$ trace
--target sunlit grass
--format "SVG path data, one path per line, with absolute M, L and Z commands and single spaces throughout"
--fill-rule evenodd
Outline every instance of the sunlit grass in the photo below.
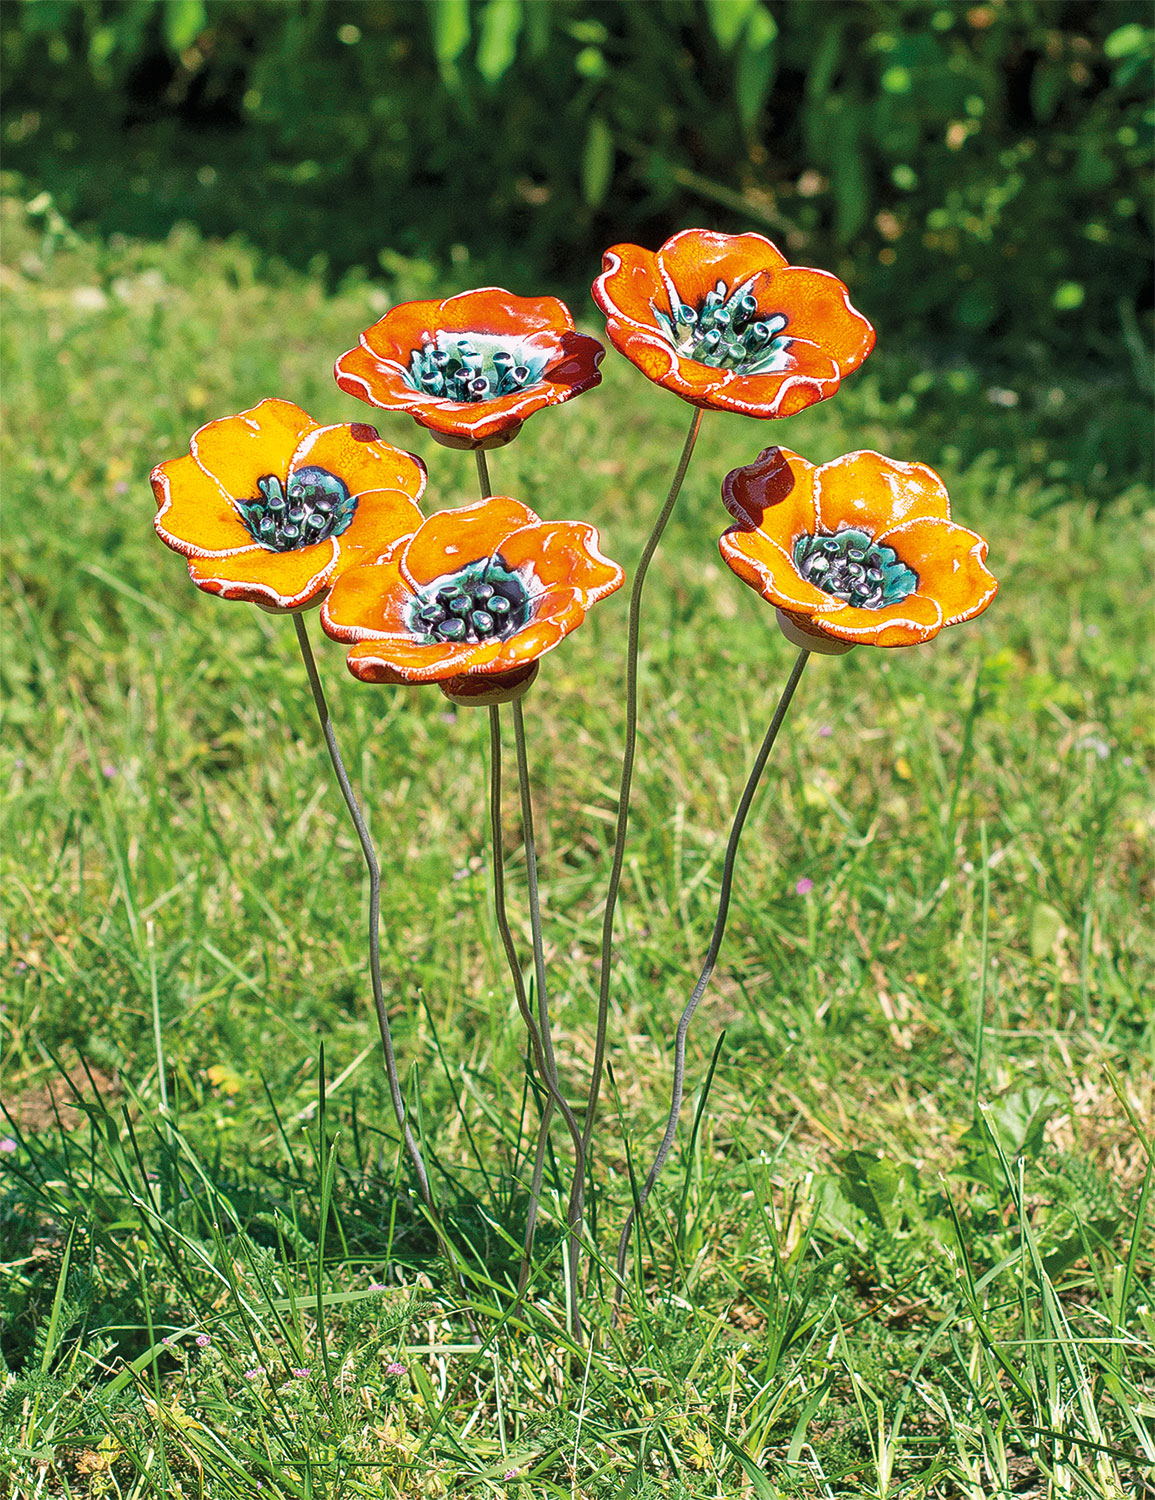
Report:
M 355 1495 L 1128 1495 L 1150 1462 L 1155 1330 L 1146 1201 L 1153 1095 L 1149 954 L 1149 494 L 1133 474 L 1101 517 L 1077 481 L 1048 472 L 1039 409 L 992 406 L 979 371 L 928 374 L 885 344 L 835 399 L 780 425 L 711 416 L 647 592 L 639 763 L 613 995 L 611 1066 L 595 1163 L 590 1255 L 610 1258 L 635 1171 L 647 1168 L 664 1115 L 672 1028 L 708 938 L 729 817 L 792 656 L 763 606 L 720 563 L 721 476 L 776 440 L 819 462 L 860 446 L 940 466 L 960 520 L 986 533 L 1002 593 L 988 614 L 921 649 L 813 661 L 748 826 L 722 964 L 695 1028 L 682 1145 L 648 1213 L 625 1324 L 608 1324 L 608 1270 L 595 1259 L 587 1310 L 596 1352 L 567 1351 L 556 1199 L 551 1197 L 530 1301 L 512 1300 L 535 1110 L 524 1089 L 523 1040 L 491 913 L 486 831 L 486 716 L 453 711 L 438 692 L 366 688 L 347 677 L 339 649 L 316 636 L 327 693 L 387 870 L 383 951 L 395 1031 L 452 1232 L 472 1275 L 473 1330 L 404 1183 L 373 1038 L 363 947 L 364 875 L 322 749 L 289 625 L 197 593 L 151 531 L 150 466 L 181 452 L 198 423 L 282 394 L 325 421 L 366 417 L 330 380 L 331 362 L 385 306 L 381 289 L 353 283 L 330 299 L 296 276 L 256 278 L 248 252 L 179 234 L 165 247 L 46 243 L 9 210 L 5 280 L 6 817 L 0 1089 L 16 1148 L 0 1154 L 1 1495 Z M 558 1058 L 571 1097 L 586 1087 L 620 742 L 625 600 L 617 595 L 547 660 L 527 706 Z M 674 465 L 687 410 L 610 354 L 600 390 L 536 419 L 489 463 L 494 485 L 550 515 L 593 519 L 609 554 L 632 566 Z M 429 507 L 473 499 L 473 464 L 382 412 L 380 432 L 429 463 Z M 524 918 L 521 847 L 508 848 L 514 914 Z M 172 1109 L 160 1115 L 154 1012 Z M 726 1031 L 708 1100 L 699 1089 L 721 1028 Z

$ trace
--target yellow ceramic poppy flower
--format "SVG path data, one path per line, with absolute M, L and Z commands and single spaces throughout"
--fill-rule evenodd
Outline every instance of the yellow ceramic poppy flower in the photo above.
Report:
M 986 567 L 986 540 L 951 520 L 948 494 L 939 476 L 923 464 L 899 462 L 870 451 L 852 452 L 818 468 L 787 448 L 771 447 L 752 464 L 730 472 L 723 484 L 723 502 L 738 522 L 721 537 L 720 551 L 733 571 L 779 610 L 800 635 L 790 636 L 801 643 L 829 641 L 893 647 L 927 642 L 943 628 L 980 614 L 992 601 L 999 585 Z
M 375 428 L 363 424 L 322 426 L 291 402 L 273 398 L 237 415 L 210 422 L 193 435 L 188 456 L 162 463 L 152 471 L 151 481 L 158 506 L 154 524 L 160 539 L 187 558 L 190 577 L 203 590 L 226 598 L 245 600 L 275 611 L 299 610 L 320 601 L 341 571 L 370 560 L 423 522 L 417 503 L 427 477 L 421 460 L 381 441 Z

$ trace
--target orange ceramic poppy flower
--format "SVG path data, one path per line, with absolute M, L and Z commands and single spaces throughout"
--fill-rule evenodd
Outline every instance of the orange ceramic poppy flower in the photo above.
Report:
M 593 285 L 593 298 L 606 315 L 609 340 L 648 377 L 698 407 L 733 411 L 761 418 L 789 416 L 835 393 L 843 377 L 860 366 L 875 345 L 873 326 L 850 304 L 846 286 L 829 272 L 790 265 L 773 243 L 760 234 L 729 235 L 698 229 L 679 231 L 656 252 L 623 243 L 604 252 L 603 272 Z
M 154 526 L 164 543 L 186 556 L 191 580 L 207 592 L 277 610 L 298 610 L 318 601 L 341 570 L 376 557 L 401 535 L 415 531 L 423 519 L 416 503 L 424 488 L 426 471 L 419 459 L 383 443 L 374 427 L 360 424 L 322 427 L 292 402 L 271 398 L 244 412 L 208 423 L 193 435 L 188 456 L 165 462 L 152 471 L 151 482 L 158 505 Z
M 381 408 L 405 411 L 447 446 L 475 449 L 501 446 L 515 437 L 526 417 L 545 406 L 561 403 L 599 383 L 604 346 L 596 339 L 577 333 L 569 309 L 555 297 L 519 297 L 498 288 L 483 288 L 438 301 L 416 301 L 396 306 L 360 336 L 359 346 L 337 359 L 334 376 L 342 390 Z
M 734 572 L 775 606 L 799 634 L 786 632 L 801 645 L 826 641 L 896 647 L 928 641 L 943 628 L 980 614 L 994 598 L 998 584 L 985 565 L 987 542 L 951 520 L 948 494 L 939 476 L 923 464 L 899 462 L 870 451 L 852 452 L 818 468 L 790 450 L 774 447 L 766 449 L 753 464 L 730 472 L 723 484 L 724 503 L 737 522 L 720 539 L 721 554 Z
M 486 701 L 480 690 L 515 687 L 535 672 L 537 660 L 580 624 L 592 604 L 621 586 L 623 571 L 599 552 L 597 529 L 583 522 L 543 522 L 531 509 L 509 497 L 495 497 L 434 515 L 375 562 L 343 574 L 322 607 L 322 627 L 332 638 L 353 644 L 347 658 L 350 671 L 364 682 L 414 684 L 437 681 L 450 696 Z

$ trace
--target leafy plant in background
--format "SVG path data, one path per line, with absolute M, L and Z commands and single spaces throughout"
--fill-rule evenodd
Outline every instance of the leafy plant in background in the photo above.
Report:
M 1155 121 L 1147 86 L 1155 36 L 1145 9 L 1129 0 L 1025 0 L 1014 5 L 925 0 L 651 0 L 647 4 L 520 0 L 299 0 L 274 7 L 255 0 L 20 0 L 2 13 L 6 164 L 30 192 L 49 190 L 68 218 L 155 236 L 183 217 L 214 233 L 243 233 L 270 253 L 335 274 L 429 256 L 459 284 L 495 279 L 577 293 L 583 269 L 611 231 L 654 244 L 708 205 L 720 228 L 766 227 L 795 258 L 828 263 L 873 306 L 887 306 L 895 336 L 920 340 L 930 359 L 965 352 L 984 368 L 1096 370 L 1124 383 L 1150 382 L 1149 174 Z

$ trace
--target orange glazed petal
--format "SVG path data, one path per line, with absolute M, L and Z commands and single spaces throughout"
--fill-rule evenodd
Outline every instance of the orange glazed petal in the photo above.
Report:
M 501 642 L 501 653 L 496 660 L 503 671 L 531 662 L 554 648 L 569 633 L 583 622 L 588 610 L 579 591 L 571 588 L 555 588 L 536 598 L 534 618 L 516 634 Z
M 522 297 L 497 287 L 488 287 L 464 292 L 445 299 L 440 305 L 438 328 L 455 331 L 473 330 L 501 334 L 516 328 L 550 330 L 559 335 L 573 331 L 575 326 L 571 313 L 564 303 L 553 297 Z
M 739 521 L 751 527 L 759 527 L 789 550 L 797 536 L 814 533 L 818 522 L 813 488 L 817 468 L 800 455 L 786 448 L 771 447 L 764 450 L 753 463 L 730 472 L 723 481 L 722 496 L 727 510 Z
M 986 567 L 987 543 L 982 537 L 949 520 L 933 517 L 921 517 L 906 521 L 878 538 L 893 549 L 919 576 L 918 593 L 931 595 L 941 605 L 944 626 L 971 618 L 984 610 L 997 594 L 998 583 Z
M 273 552 L 254 544 L 251 550 L 222 557 L 188 558 L 189 575 L 199 588 L 224 598 L 242 600 L 281 610 L 302 608 L 316 600 L 326 589 L 335 573 L 338 555 L 337 539 L 331 539 L 293 551 Z
M 415 394 L 407 384 L 404 377 L 404 366 L 391 356 L 383 352 L 379 353 L 364 346 L 366 335 L 362 335 L 362 343 L 343 354 L 335 361 L 334 376 L 340 389 L 362 400 L 381 407 L 386 407 L 385 395 L 392 394 L 399 398 Z M 392 402 L 387 409 L 397 409 Z
M 881 531 L 916 517 L 950 518 L 949 497 L 940 476 L 923 464 L 899 462 L 867 449 L 842 456 L 821 467 L 815 474 L 815 496 L 821 526 L 832 532 L 843 526 L 865 526 L 881 541 Z
M 360 642 L 352 647 L 347 656 L 348 669 L 357 679 L 370 683 L 400 685 L 434 681 L 441 677 L 453 676 L 460 671 L 460 663 L 476 648 L 454 643 L 423 643 L 411 638 L 388 637 Z
M 596 304 L 608 318 L 629 320 L 641 328 L 653 328 L 653 300 L 658 295 L 665 300 L 664 310 L 669 312 L 668 298 L 657 254 L 633 244 L 618 244 L 605 251 L 603 257 L 603 271 L 593 284 L 592 295 Z
M 396 549 L 390 556 L 370 564 L 351 568 L 339 576 L 322 606 L 322 628 L 334 639 L 351 643 L 393 634 L 410 639 L 405 612 L 413 597 L 412 590 L 400 567 L 400 550 Z
M 708 406 L 761 418 L 790 416 L 833 394 L 841 381 L 834 362 L 812 347 L 803 345 L 809 356 L 808 363 L 821 363 L 826 373 L 814 374 L 796 370 L 764 375 L 742 375 L 737 372 L 726 372 L 727 377 L 709 393 Z
M 245 412 L 208 423 L 196 432 L 190 442 L 192 456 L 231 498 L 245 501 L 258 495 L 257 480 L 270 474 L 284 483 L 292 455 L 301 439 L 318 424 L 294 403 L 271 397 Z
M 721 279 L 731 290 L 752 277 L 756 278 L 752 291 L 759 299 L 760 308 L 771 274 L 788 265 L 787 260 L 770 240 L 757 233 L 728 235 L 705 230 L 692 229 L 676 233 L 656 254 L 670 304 L 676 296 L 680 301 L 696 307 Z
M 391 309 L 373 325 L 361 333 L 359 343 L 366 352 L 384 360 L 397 362 L 402 369 L 407 367 L 410 354 L 421 347 L 437 331 L 441 302 L 437 299 L 426 299 L 399 304 Z
M 786 266 L 774 275 L 764 307 L 759 305 L 764 316 L 778 310 L 788 318 L 785 334 L 816 344 L 836 362 L 842 376 L 860 367 L 874 346 L 876 335 L 870 322 L 851 305 L 847 287 L 831 273 L 813 268 Z
M 340 478 L 354 497 L 370 490 L 394 490 L 408 501 L 410 509 L 417 519 L 411 530 L 420 524 L 421 514 L 415 503 L 423 492 L 427 476 L 425 464 L 417 457 L 382 441 L 376 429 L 360 423 L 318 427 L 307 434 L 294 451 L 290 464 L 290 473 L 309 466 L 321 467 Z
M 359 496 L 353 518 L 346 530 L 336 538 L 339 546 L 341 571 L 380 560 L 400 542 L 406 541 L 422 523 L 423 517 L 417 507 L 401 492 L 392 489 L 367 491 Z
M 157 533 L 166 544 L 185 555 L 218 556 L 250 549 L 255 543 L 230 500 L 218 483 L 203 470 L 190 455 L 160 464 L 152 471 L 151 482 L 159 509 L 153 523 Z
M 506 538 L 521 527 L 539 523 L 536 513 L 510 497 L 491 497 L 460 508 L 440 512 L 426 520 L 412 538 L 401 556 L 402 569 L 411 585 L 419 589 L 448 574 L 499 551 Z
M 784 549 L 763 531 L 735 527 L 727 530 L 720 539 L 719 547 L 725 561 L 738 576 L 767 600 L 780 608 L 821 615 L 841 605 L 840 601 L 826 594 L 801 577 L 792 559 Z
M 836 609 L 827 613 L 811 615 L 807 612 L 788 612 L 798 625 L 815 633 L 858 644 L 869 644 L 881 647 L 896 647 L 924 643 L 936 635 L 944 623 L 942 610 L 935 599 L 916 591 L 900 602 L 878 609 L 856 608 L 835 599 Z
M 590 524 L 577 522 L 555 522 L 528 526 L 511 533 L 500 545 L 500 555 L 512 571 L 531 566 L 537 584 L 544 590 L 563 585 L 578 589 L 593 602 L 616 590 L 621 584 L 624 576 L 620 567 L 599 551 L 599 532 Z

